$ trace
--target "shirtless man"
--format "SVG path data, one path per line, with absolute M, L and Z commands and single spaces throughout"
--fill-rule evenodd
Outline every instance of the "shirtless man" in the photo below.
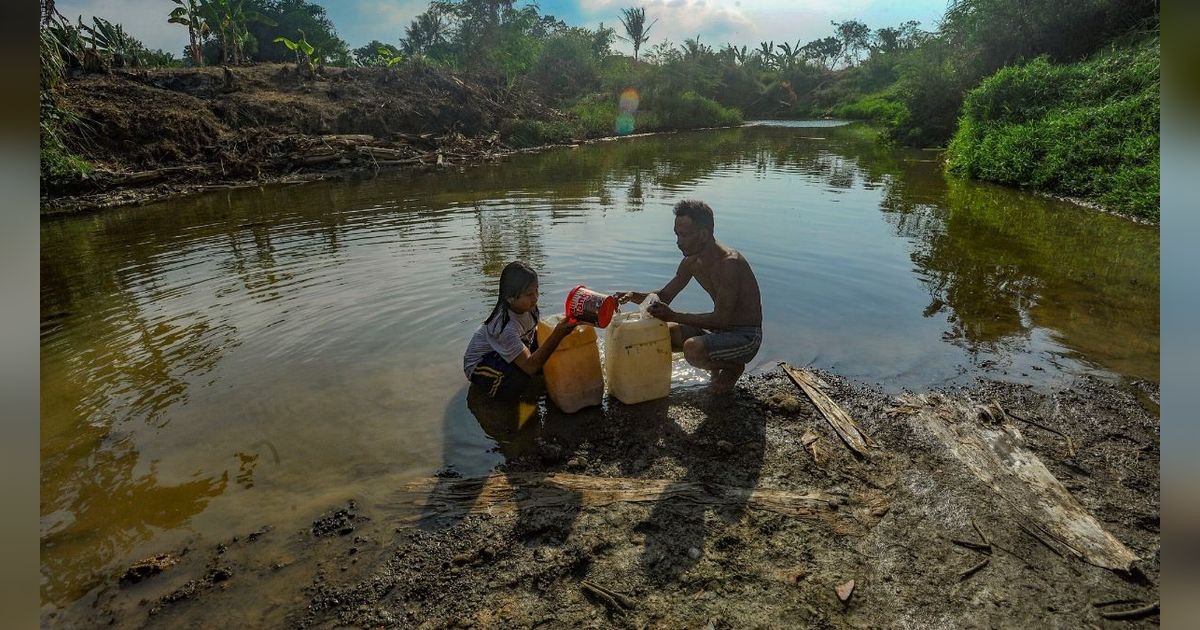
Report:
M 673 279 L 657 292 L 660 301 L 647 307 L 650 314 L 668 323 L 673 349 L 683 351 L 688 362 L 695 367 L 712 371 L 709 390 L 714 393 L 725 393 L 731 390 L 747 364 L 757 353 L 761 344 L 762 307 L 758 283 L 749 263 L 739 252 L 716 241 L 713 232 L 713 211 L 705 202 L 685 199 L 674 206 L 674 229 L 678 246 L 684 256 Z M 667 306 L 694 277 L 712 299 L 715 307 L 708 313 L 679 313 Z M 616 294 L 620 301 L 642 303 L 649 294 L 629 291 Z

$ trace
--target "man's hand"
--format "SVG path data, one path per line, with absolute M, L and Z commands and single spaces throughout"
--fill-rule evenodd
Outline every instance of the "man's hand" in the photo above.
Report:
M 648 307 L 647 312 L 651 315 L 663 321 L 668 322 L 674 321 L 676 313 L 666 304 L 660 301 Z
M 615 295 L 619 303 L 625 303 L 632 302 L 640 304 L 644 301 L 648 294 L 644 293 L 630 291 L 618 292 Z

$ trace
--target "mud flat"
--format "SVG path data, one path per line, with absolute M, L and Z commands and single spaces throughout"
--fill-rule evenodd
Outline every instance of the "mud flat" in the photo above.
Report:
M 134 583 L 113 584 L 97 601 L 93 618 L 45 620 L 49 625 L 112 623 L 119 627 L 167 627 L 236 623 L 316 627 L 1017 627 L 1135 627 L 1157 625 L 1159 562 L 1159 435 L 1156 384 L 1080 379 L 1068 390 L 1044 391 L 1028 386 L 983 381 L 962 389 L 893 396 L 826 372 L 810 371 L 823 391 L 853 418 L 875 445 L 864 458 L 854 454 L 808 397 L 779 369 L 744 378 L 733 396 L 713 401 L 698 389 L 676 390 L 668 400 L 561 415 L 551 410 L 520 427 L 486 426 L 509 459 L 489 477 L 470 480 L 448 469 L 427 480 L 397 484 L 386 500 L 370 506 L 349 500 L 293 529 L 268 527 L 215 547 L 172 551 L 172 563 Z

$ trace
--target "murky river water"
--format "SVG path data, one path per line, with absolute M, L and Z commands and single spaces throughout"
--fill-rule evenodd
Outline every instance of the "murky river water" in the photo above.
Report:
M 767 369 L 778 359 L 828 369 L 893 390 L 966 382 L 979 375 L 1053 385 L 1081 373 L 1158 380 L 1158 229 L 1008 189 L 945 178 L 932 153 L 880 147 L 860 128 L 811 123 L 635 138 L 523 156 L 498 165 L 417 175 L 386 174 L 374 179 L 230 191 L 43 223 L 41 234 L 41 511 L 43 611 L 84 606 L 133 560 L 188 544 L 206 544 L 268 524 L 294 531 L 345 498 L 385 502 L 388 489 L 451 465 L 464 474 L 484 473 L 502 457 L 467 409 L 460 353 L 493 299 L 500 270 L 511 258 L 527 259 L 541 272 L 542 313 L 555 312 L 570 287 L 581 282 L 597 290 L 657 289 L 678 265 L 670 208 L 680 198 L 703 198 L 715 208 L 717 239 L 744 252 L 758 275 L 764 298 L 764 345 L 754 364 Z M 709 311 L 707 296 L 694 284 L 675 303 L 684 310 Z M 680 364 L 675 381 L 683 388 L 702 378 Z

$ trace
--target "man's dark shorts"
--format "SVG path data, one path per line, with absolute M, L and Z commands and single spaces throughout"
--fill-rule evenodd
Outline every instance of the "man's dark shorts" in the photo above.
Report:
M 758 354 L 762 341 L 762 331 L 761 326 L 736 326 L 716 331 L 710 331 L 690 326 L 683 326 L 684 338 L 697 337 L 701 339 L 708 357 L 714 361 L 747 364 Z

